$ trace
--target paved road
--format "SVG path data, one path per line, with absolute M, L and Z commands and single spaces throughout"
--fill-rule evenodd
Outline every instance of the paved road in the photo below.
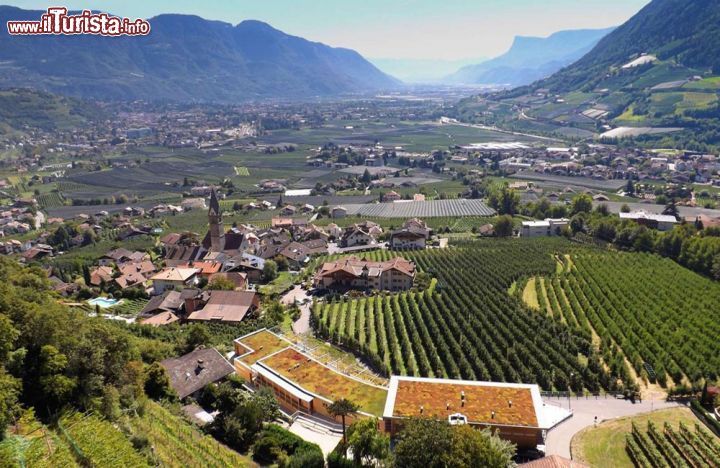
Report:
M 306 290 L 302 289 L 300 285 L 297 285 L 283 296 L 280 301 L 283 306 L 292 306 L 295 302 L 299 304 L 301 315 L 297 321 L 293 323 L 293 331 L 297 334 L 304 334 L 310 332 L 310 317 L 311 301 L 304 305 L 305 299 L 311 299 Z
M 571 399 L 570 407 L 573 411 L 573 416 L 548 432 L 546 443 L 546 451 L 548 455 L 554 454 L 570 458 L 570 444 L 573 436 L 585 428 L 593 425 L 597 416 L 597 422 L 649 412 L 654 410 L 671 408 L 681 406 L 681 404 L 673 402 L 643 400 L 642 403 L 632 403 L 626 400 L 621 400 L 610 397 L 596 399 L 592 397 L 588 399 Z M 568 399 L 543 399 L 548 404 L 561 405 L 566 408 L 568 407 Z

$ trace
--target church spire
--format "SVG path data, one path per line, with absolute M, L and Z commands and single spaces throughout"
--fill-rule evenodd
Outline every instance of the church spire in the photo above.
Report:
M 210 252 L 222 252 L 225 247 L 225 242 L 224 229 L 221 210 L 215 189 L 213 188 L 211 192 L 210 203 L 208 213 L 210 244 Z
M 220 207 L 216 192 L 214 186 L 211 190 L 210 202 L 209 209 L 209 214 L 214 215 L 220 215 Z

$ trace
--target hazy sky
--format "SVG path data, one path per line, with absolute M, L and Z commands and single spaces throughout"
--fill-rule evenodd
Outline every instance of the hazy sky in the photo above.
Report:
M 285 32 L 331 45 L 352 48 L 369 58 L 438 59 L 454 60 L 467 58 L 497 56 L 509 47 L 515 35 L 545 36 L 563 29 L 602 28 L 621 24 L 645 5 L 650 0 L 201 0 L 109 0 L 99 1 L 71 0 L 47 3 L 34 0 L 11 0 L 12 5 L 32 9 L 44 9 L 51 5 L 64 5 L 71 9 L 101 9 L 118 15 L 132 17 L 150 17 L 162 13 L 196 14 L 205 18 L 221 20 L 235 24 L 245 19 L 262 20 Z

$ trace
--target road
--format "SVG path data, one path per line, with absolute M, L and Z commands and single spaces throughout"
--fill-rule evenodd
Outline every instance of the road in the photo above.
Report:
M 310 330 L 310 316 L 312 303 L 309 301 L 305 301 L 311 299 L 306 290 L 299 285 L 297 285 L 283 296 L 280 301 L 282 305 L 289 307 L 296 303 L 298 304 L 301 312 L 301 316 L 292 326 L 294 333 L 299 334 L 307 334 Z
M 548 432 L 546 443 L 546 455 L 559 455 L 567 458 L 571 457 L 570 446 L 573 436 L 585 428 L 593 425 L 597 416 L 597 422 L 649 412 L 655 410 L 682 406 L 678 403 L 659 400 L 644 400 L 640 403 L 634 404 L 627 400 L 621 400 L 610 397 L 606 398 L 600 397 L 596 400 L 593 396 L 587 399 L 582 397 L 578 399 L 572 398 L 568 403 L 568 399 L 543 399 L 548 404 L 560 405 L 567 408 L 569 402 L 574 415 Z

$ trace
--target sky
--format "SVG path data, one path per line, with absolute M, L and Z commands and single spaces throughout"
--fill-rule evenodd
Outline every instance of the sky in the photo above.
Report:
M 35 0 L 11 0 L 10 4 L 23 8 L 44 10 L 49 6 L 66 6 L 70 9 L 95 9 L 133 18 L 147 18 L 163 13 L 195 14 L 205 18 L 225 21 L 234 24 L 246 19 L 262 20 L 285 32 L 334 46 L 352 48 L 369 58 L 456 60 L 497 56 L 509 48 L 515 35 L 546 36 L 559 30 L 609 27 L 621 24 L 647 4 L 650 0 L 201 0 L 106 0 L 102 1 L 70 0 L 49 3 Z

